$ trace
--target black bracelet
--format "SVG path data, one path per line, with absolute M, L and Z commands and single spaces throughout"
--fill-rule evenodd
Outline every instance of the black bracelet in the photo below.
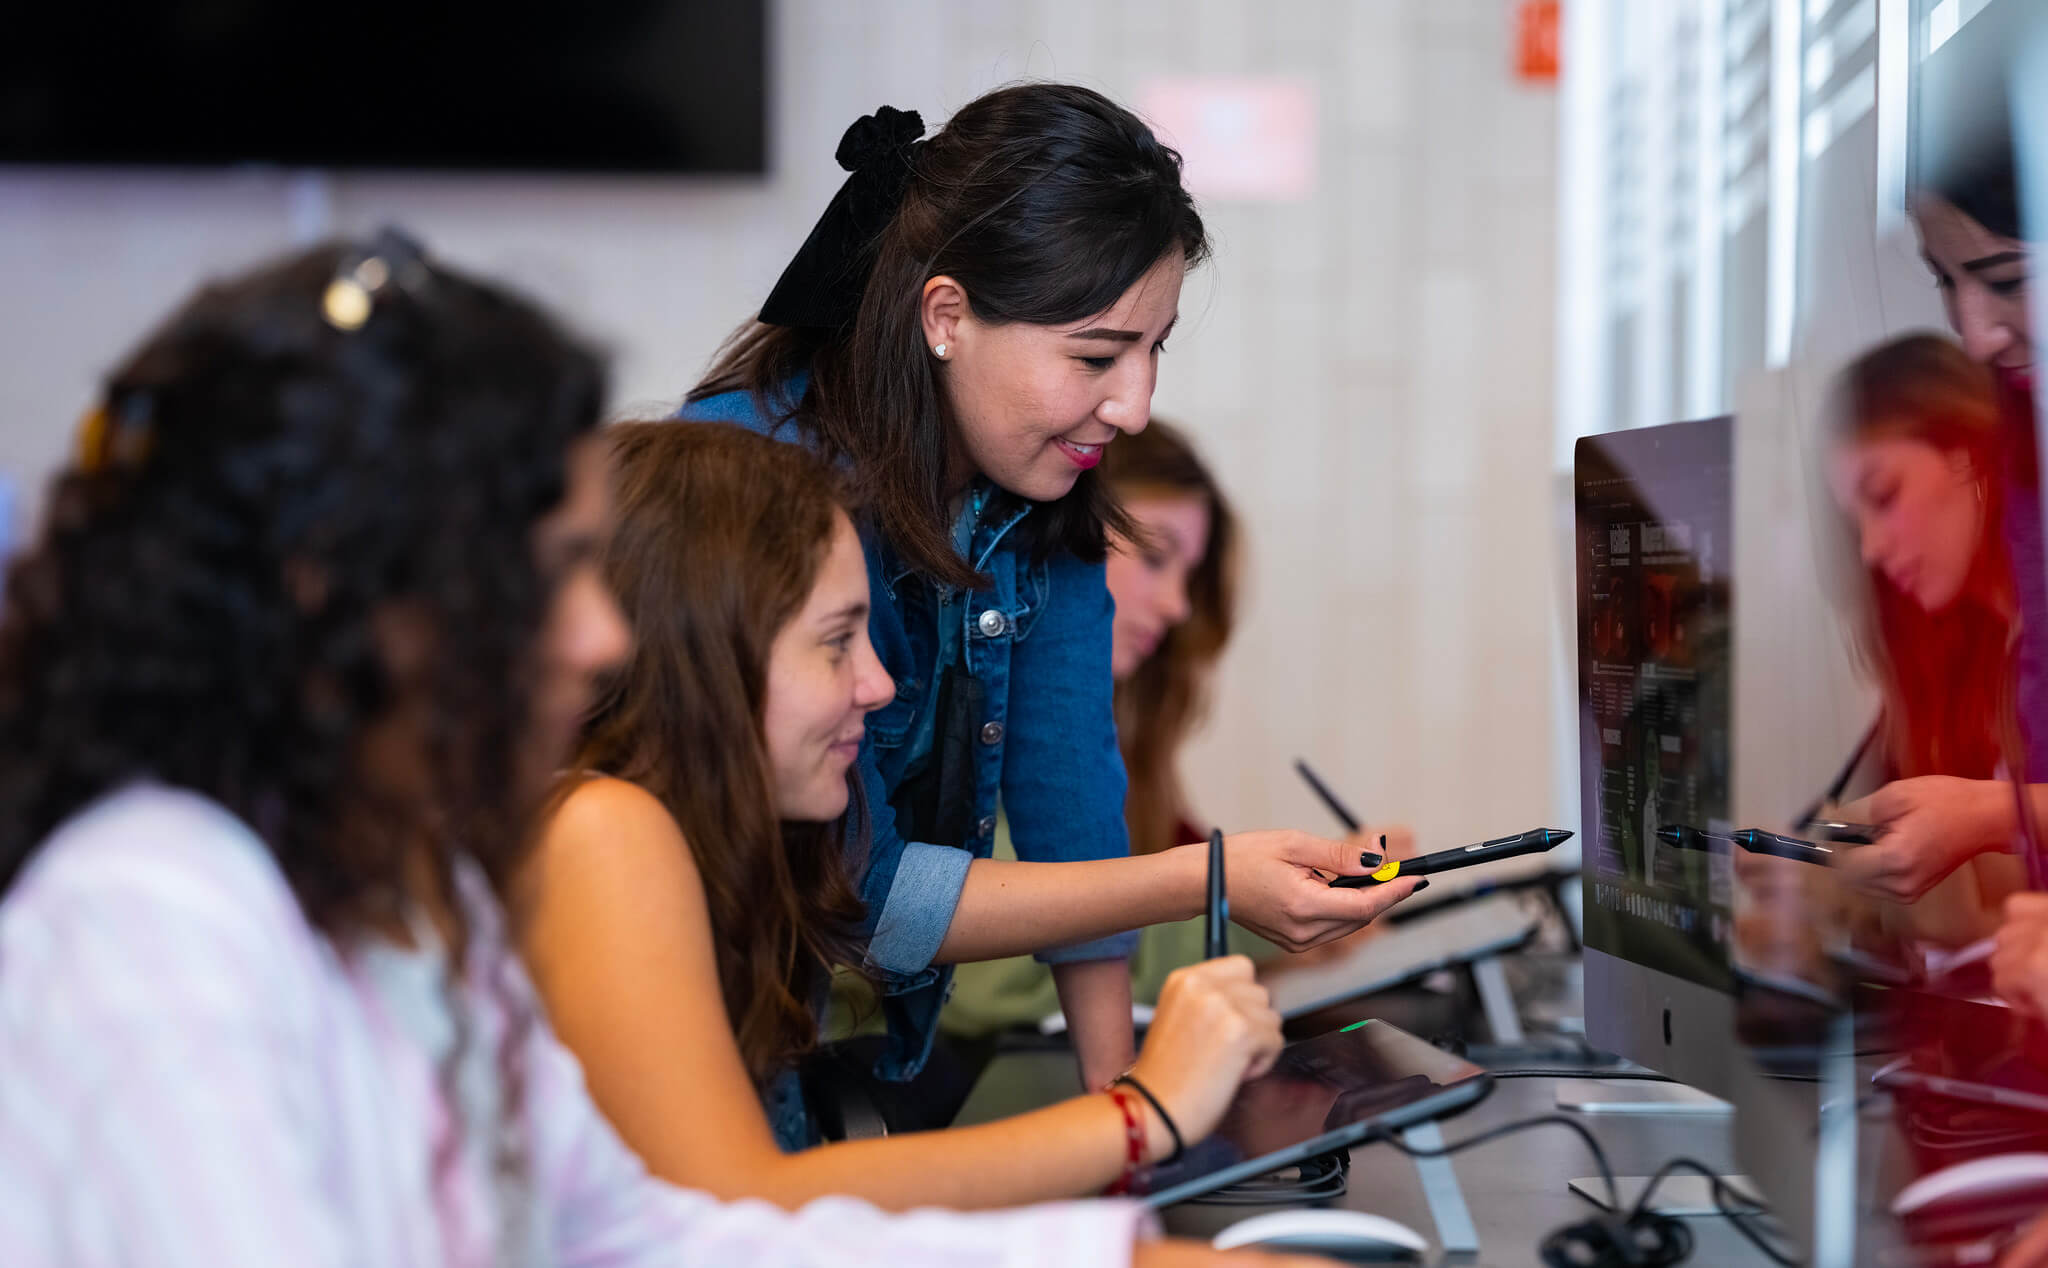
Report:
M 1163 1121 L 1174 1143 L 1174 1147 L 1170 1155 L 1157 1165 L 1170 1165 L 1180 1159 L 1185 1151 L 1184 1140 L 1175 1122 L 1159 1100 L 1144 1084 L 1127 1072 L 1116 1079 L 1114 1083 L 1126 1084 L 1139 1093 Z

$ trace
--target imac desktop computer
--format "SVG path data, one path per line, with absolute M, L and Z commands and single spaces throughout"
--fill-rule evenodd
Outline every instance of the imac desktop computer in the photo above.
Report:
M 1593 1046 L 1666 1075 L 1673 1083 L 1584 1081 L 1559 1087 L 1559 1107 L 1582 1112 L 1732 1113 L 1733 1152 L 1751 1178 L 1722 1175 L 1720 1196 L 1709 1181 L 1659 1186 L 1659 1207 L 1673 1213 L 1712 1214 L 1729 1192 L 1765 1195 L 1790 1239 L 1810 1249 L 1815 1265 L 1854 1263 L 1855 1152 L 1853 1117 L 1820 1113 L 1825 1094 L 1853 1107 L 1852 1020 L 1826 982 L 1761 972 L 1736 938 L 1739 918 L 1757 911 L 1757 857 L 1738 845 L 1747 827 L 1781 831 L 1788 823 L 1738 823 L 1736 781 L 1735 419 L 1721 417 L 1587 437 L 1577 443 L 1574 480 L 1587 1037 Z M 1834 878 L 1809 862 L 1764 856 L 1765 880 L 1783 888 L 1784 868 L 1824 889 Z M 1811 762 L 1830 770 L 1842 761 L 1831 736 L 1812 744 Z M 1805 790 L 1803 769 L 1780 782 Z M 1646 1180 L 1623 1178 L 1624 1195 Z M 1790 910 L 1810 911 L 1796 895 Z
M 1679 824 L 1716 836 L 1731 832 L 1733 419 L 1723 417 L 1585 437 L 1577 442 L 1574 481 L 1586 1025 L 1589 1042 L 1703 1092 L 1725 1096 L 1734 1023 L 1728 945 L 1733 909 L 1730 855 L 1671 843 L 1665 830 Z M 1654 1107 L 1667 1112 L 1683 1102 L 1726 1111 L 1707 1097 L 1656 1097 L 1649 1083 L 1596 1104 L 1568 1100 L 1582 1089 L 1561 1092 L 1561 1103 L 1577 1109 Z

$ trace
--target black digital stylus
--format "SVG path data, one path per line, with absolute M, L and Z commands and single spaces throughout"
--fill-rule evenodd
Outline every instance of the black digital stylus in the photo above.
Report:
M 1224 866 L 1224 836 L 1220 828 L 1213 828 L 1210 836 L 1205 927 L 1205 959 L 1220 958 L 1227 954 L 1228 906 Z
M 1726 834 L 1716 834 L 1683 824 L 1661 827 L 1656 834 L 1659 840 L 1675 847 L 1713 852 L 1731 843 L 1749 853 L 1766 855 L 1811 863 L 1826 864 L 1836 850 L 1812 841 L 1759 829 L 1746 829 Z M 1852 835 L 1830 837 L 1834 840 L 1867 843 L 1875 838 L 1876 830 L 1868 825 L 1839 823 L 1817 823 L 1809 826 L 1839 829 Z
M 1575 835 L 1569 830 L 1538 828 L 1508 837 L 1489 840 L 1454 849 L 1431 853 L 1412 860 L 1389 860 L 1378 870 L 1368 875 L 1342 875 L 1330 882 L 1332 887 L 1364 887 L 1387 883 L 1404 875 L 1422 875 L 1480 864 L 1506 858 L 1547 851 Z
M 1335 794 L 1324 783 L 1303 759 L 1296 759 L 1295 769 L 1349 833 L 1356 834 L 1361 830 L 1361 822 Z
M 1882 828 L 1878 825 L 1823 819 L 1813 819 L 1804 823 L 1804 830 L 1832 843 L 1849 844 L 1874 844 L 1882 833 Z
M 1689 825 L 1677 824 L 1660 827 L 1656 833 L 1657 840 L 1674 847 L 1713 853 L 1730 841 L 1730 837 L 1711 833 Z
M 1745 829 L 1730 834 L 1729 838 L 1747 852 L 1772 856 L 1810 863 L 1826 864 L 1835 852 L 1832 848 L 1799 838 L 1758 829 Z

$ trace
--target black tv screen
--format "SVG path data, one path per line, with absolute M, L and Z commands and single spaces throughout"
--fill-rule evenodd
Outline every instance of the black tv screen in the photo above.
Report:
M 60 0 L 13 6 L 0 45 L 0 162 L 31 164 L 275 165 L 337 168 L 746 174 L 766 171 L 766 0 L 491 0 L 126 0 Z

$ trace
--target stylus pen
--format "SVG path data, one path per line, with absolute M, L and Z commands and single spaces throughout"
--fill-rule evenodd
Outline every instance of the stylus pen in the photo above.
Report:
M 1220 828 L 1213 828 L 1210 836 L 1204 947 L 1206 960 L 1220 958 L 1227 954 L 1227 935 L 1228 907 L 1224 866 L 1224 836 Z
M 1538 828 L 1508 837 L 1489 840 L 1459 848 L 1431 853 L 1412 860 L 1389 860 L 1378 870 L 1368 875 L 1343 875 L 1330 882 L 1332 887 L 1364 887 L 1386 883 L 1404 875 L 1423 875 L 1528 854 L 1545 852 L 1575 835 L 1567 830 Z
M 1323 782 L 1304 760 L 1296 759 L 1295 769 L 1349 833 L 1355 834 L 1361 830 L 1361 822 Z
M 1827 863 L 1835 851 L 1828 847 L 1798 838 L 1758 829 L 1745 829 L 1730 834 L 1730 839 L 1747 852 L 1813 863 Z
M 1677 824 L 1660 827 L 1655 834 L 1658 840 L 1672 847 L 1711 852 L 1724 848 L 1730 837 L 1711 833 L 1689 825 Z
M 1828 842 L 1842 844 L 1874 844 L 1883 831 L 1880 825 L 1823 819 L 1812 819 L 1804 824 L 1803 830 L 1812 832 Z

